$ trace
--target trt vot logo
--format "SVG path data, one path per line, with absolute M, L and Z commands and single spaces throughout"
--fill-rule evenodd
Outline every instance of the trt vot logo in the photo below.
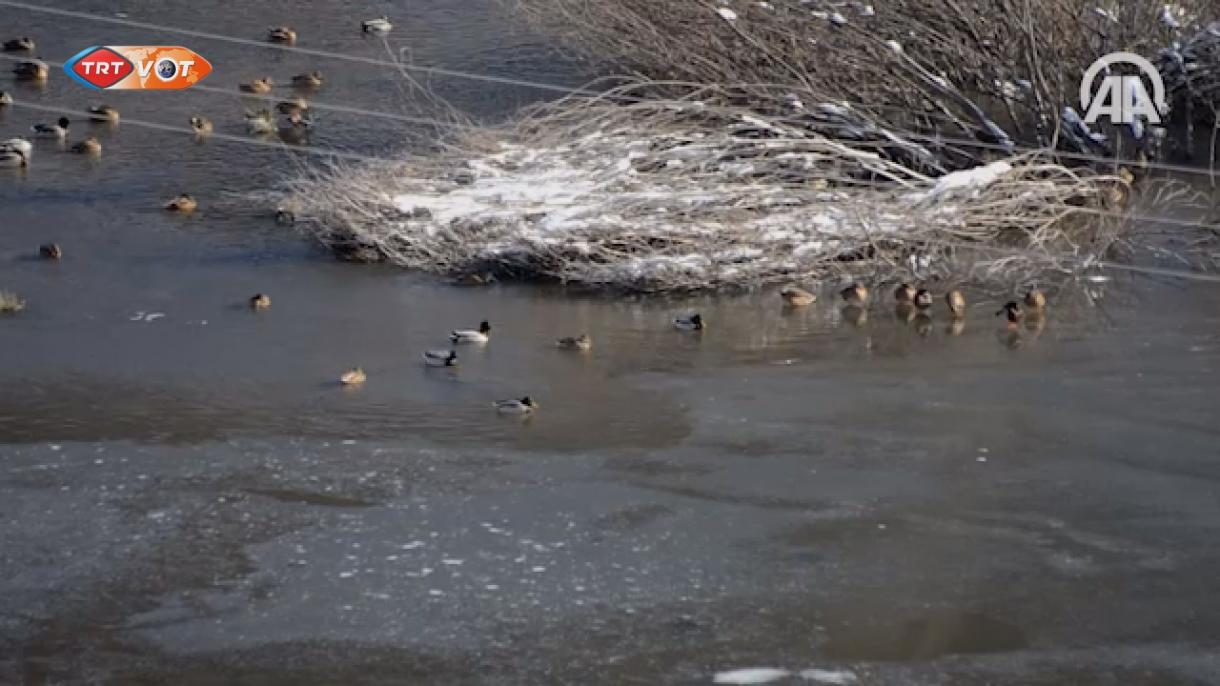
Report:
M 186 48 L 178 46 L 93 46 L 80 52 L 64 65 L 65 71 L 78 82 L 88 87 L 101 90 L 118 89 L 175 90 L 188 88 L 207 76 L 211 70 L 211 64 L 201 56 Z

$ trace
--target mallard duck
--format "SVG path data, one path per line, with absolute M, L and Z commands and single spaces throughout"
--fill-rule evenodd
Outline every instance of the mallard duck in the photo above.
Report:
M 258 293 L 252 296 L 251 296 L 248 302 L 251 309 L 258 310 L 266 310 L 270 308 L 271 304 L 271 300 L 269 296 L 263 293 Z
M 557 339 L 556 346 L 561 349 L 568 350 L 577 350 L 586 351 L 592 348 L 593 342 L 591 338 L 586 334 L 580 334 L 579 336 L 573 337 L 565 337 Z
M 895 299 L 900 302 L 909 302 L 913 300 L 916 293 L 916 289 L 908 283 L 903 283 L 894 291 Z
M 359 367 L 355 367 L 343 373 L 339 379 L 341 384 L 347 386 L 361 385 L 366 381 L 367 377 L 366 373 Z
M 310 72 L 293 76 L 291 81 L 293 86 L 301 88 L 317 88 L 323 86 L 324 80 L 321 72 L 316 70 Z
M 490 273 L 483 274 L 469 273 L 458 277 L 453 280 L 452 284 L 462 286 L 484 286 L 492 284 L 496 282 L 496 277 Z
M 958 290 L 952 290 L 945 294 L 946 305 L 955 319 L 959 319 L 964 317 L 966 309 L 966 301 L 962 292 Z
M 0 291 L 0 314 L 11 314 L 20 312 L 25 309 L 26 302 L 14 293 L 5 291 Z
M 49 66 L 44 62 L 40 60 L 24 60 L 16 63 L 13 67 L 12 70 L 17 80 L 32 81 L 46 81 L 49 77 Z
M 28 37 L 20 37 L 5 41 L 3 45 L 3 51 L 8 52 L 33 52 L 36 46 L 34 40 Z
M 273 117 L 269 110 L 264 109 L 257 112 L 246 111 L 245 117 L 246 125 L 249 132 L 253 134 L 267 134 L 275 132 L 275 122 Z
M 454 343 L 484 343 L 488 341 L 491 328 L 487 321 L 482 321 L 477 330 L 455 330 L 450 333 L 450 340 Z
M 277 103 L 276 109 L 279 113 L 288 115 L 293 114 L 300 114 L 309 110 L 309 103 L 303 98 L 298 97 Z
M 538 403 L 528 396 L 517 399 L 502 400 L 492 403 L 497 411 L 502 414 L 514 414 L 519 415 L 531 413 L 539 407 Z
M 913 303 L 920 311 L 924 311 L 930 308 L 933 303 L 933 297 L 929 291 L 925 289 L 919 289 L 916 293 L 913 299 Z
M 271 92 L 274 86 L 274 80 L 270 77 L 263 77 L 239 84 L 239 90 L 243 92 L 258 94 L 265 94 Z
M 49 75 L 49 68 L 47 64 L 40 60 L 25 60 L 17 63 L 12 70 L 18 80 L 35 81 L 44 81 L 48 79 Z
M 30 128 L 35 137 L 40 138 L 46 138 L 62 140 L 67 137 L 70 124 L 69 118 L 64 117 L 60 117 L 55 124 L 35 124 Z
M 102 104 L 88 107 L 87 112 L 91 121 L 116 123 L 120 121 L 120 113 L 118 109 L 108 105 Z
M 31 156 L 33 151 L 33 144 L 23 136 L 19 136 L 0 142 L 0 151 L 12 151 L 14 150 L 22 152 L 27 158 Z
M 45 259 L 58 260 L 62 258 L 63 253 L 61 247 L 56 243 L 47 243 L 39 246 L 39 256 Z
M 23 150 L 15 148 L 9 149 L 0 149 L 0 168 L 23 168 L 28 166 L 29 157 Z
M 453 367 L 458 365 L 458 360 L 456 351 L 452 350 L 428 350 L 423 353 L 423 358 L 427 366 L 440 367 Z
M 267 32 L 267 40 L 272 43 L 293 44 L 297 41 L 297 34 L 294 29 L 286 26 L 281 26 L 277 27 L 270 27 Z
M 166 202 L 165 209 L 171 211 L 185 213 L 192 212 L 197 209 L 198 203 L 191 195 L 183 193 Z
M 189 121 L 191 127 L 197 136 L 203 136 L 210 135 L 213 131 L 214 127 L 212 122 L 207 118 L 196 116 L 192 116 Z
M 4 106 L 13 104 L 14 100 L 11 94 L 6 91 L 0 90 L 0 106 Z
M 1045 308 L 1046 304 L 1046 297 L 1039 289 L 1032 289 L 1025 294 L 1023 300 L 1023 304 L 1032 310 L 1041 310 Z
M 1015 301 L 1009 301 L 1000 310 L 996 312 L 996 316 L 1005 315 L 1007 321 L 1010 325 L 1014 325 L 1024 317 L 1024 313 L 1019 303 Z
M 676 318 L 673 322 L 674 327 L 680 330 L 687 331 L 702 331 L 707 327 L 700 314 L 694 314 L 687 317 L 682 317 Z
M 312 120 L 298 112 L 294 112 L 283 119 L 278 126 L 278 132 L 281 134 L 294 135 L 304 135 L 312 126 Z
M 815 294 L 800 288 L 794 285 L 784 286 L 780 294 L 786 304 L 793 307 L 801 307 L 809 305 L 815 302 L 817 298 Z
M 392 30 L 393 26 L 385 15 L 379 18 L 362 21 L 362 32 L 367 33 L 384 34 L 388 33 Z
M 839 292 L 841 296 L 847 303 L 859 306 L 867 303 L 869 295 L 868 289 L 863 285 L 859 283 L 855 283 Z
M 96 137 L 91 136 L 71 147 L 71 152 L 79 154 L 100 155 L 102 151 L 102 146 Z

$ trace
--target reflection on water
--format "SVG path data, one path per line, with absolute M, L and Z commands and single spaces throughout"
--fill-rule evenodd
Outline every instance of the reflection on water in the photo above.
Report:
M 903 661 L 930 660 L 946 655 L 1001 652 L 1021 650 L 1028 647 L 1027 639 L 1019 628 L 979 613 L 944 610 L 891 625 L 848 625 L 832 629 L 829 639 L 820 647 L 827 657 L 834 660 L 847 662 L 868 661 Z

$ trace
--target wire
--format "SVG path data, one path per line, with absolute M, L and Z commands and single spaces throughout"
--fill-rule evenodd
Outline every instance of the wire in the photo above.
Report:
M 213 132 L 208 138 L 231 142 L 235 142 L 258 146 L 338 158 L 365 161 L 381 162 L 394 161 L 386 158 L 306 145 L 288 145 L 280 141 L 263 140 L 235 135 Z M 123 117 L 121 125 L 141 127 L 170 132 L 196 135 L 195 129 Z M 80 114 L 79 110 L 68 108 L 17 101 L 10 104 L 11 106 L 58 114 Z
M 462 124 L 423 117 L 418 117 L 371 110 L 323 102 L 307 99 L 309 108 L 327 111 L 333 111 L 405 122 L 455 128 L 462 128 Z M 284 96 L 248 93 L 243 91 L 199 84 L 190 86 L 190 90 L 229 95 L 238 98 L 256 99 L 269 102 L 282 99 Z M 0 53 L 0 59 L 15 61 L 24 61 L 30 58 L 3 53 Z M 58 68 L 64 67 L 64 63 L 40 58 L 39 61 Z
M 303 54 L 330 59 L 342 60 L 443 76 L 558 92 L 566 94 L 577 93 L 596 96 L 594 91 L 514 78 L 493 76 L 437 67 L 427 67 L 334 52 L 243 38 L 208 32 L 100 15 L 77 11 L 36 5 L 12 0 L 0 0 L 0 5 L 36 12 L 144 29 L 174 33 L 206 39 Z

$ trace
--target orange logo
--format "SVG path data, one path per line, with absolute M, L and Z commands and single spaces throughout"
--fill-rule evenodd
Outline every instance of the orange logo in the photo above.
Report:
M 208 61 L 193 51 L 179 46 L 94 46 L 81 51 L 64 65 L 65 71 L 77 81 L 91 88 L 111 90 L 126 89 L 161 90 L 176 90 L 188 88 L 206 77 L 212 68 Z

